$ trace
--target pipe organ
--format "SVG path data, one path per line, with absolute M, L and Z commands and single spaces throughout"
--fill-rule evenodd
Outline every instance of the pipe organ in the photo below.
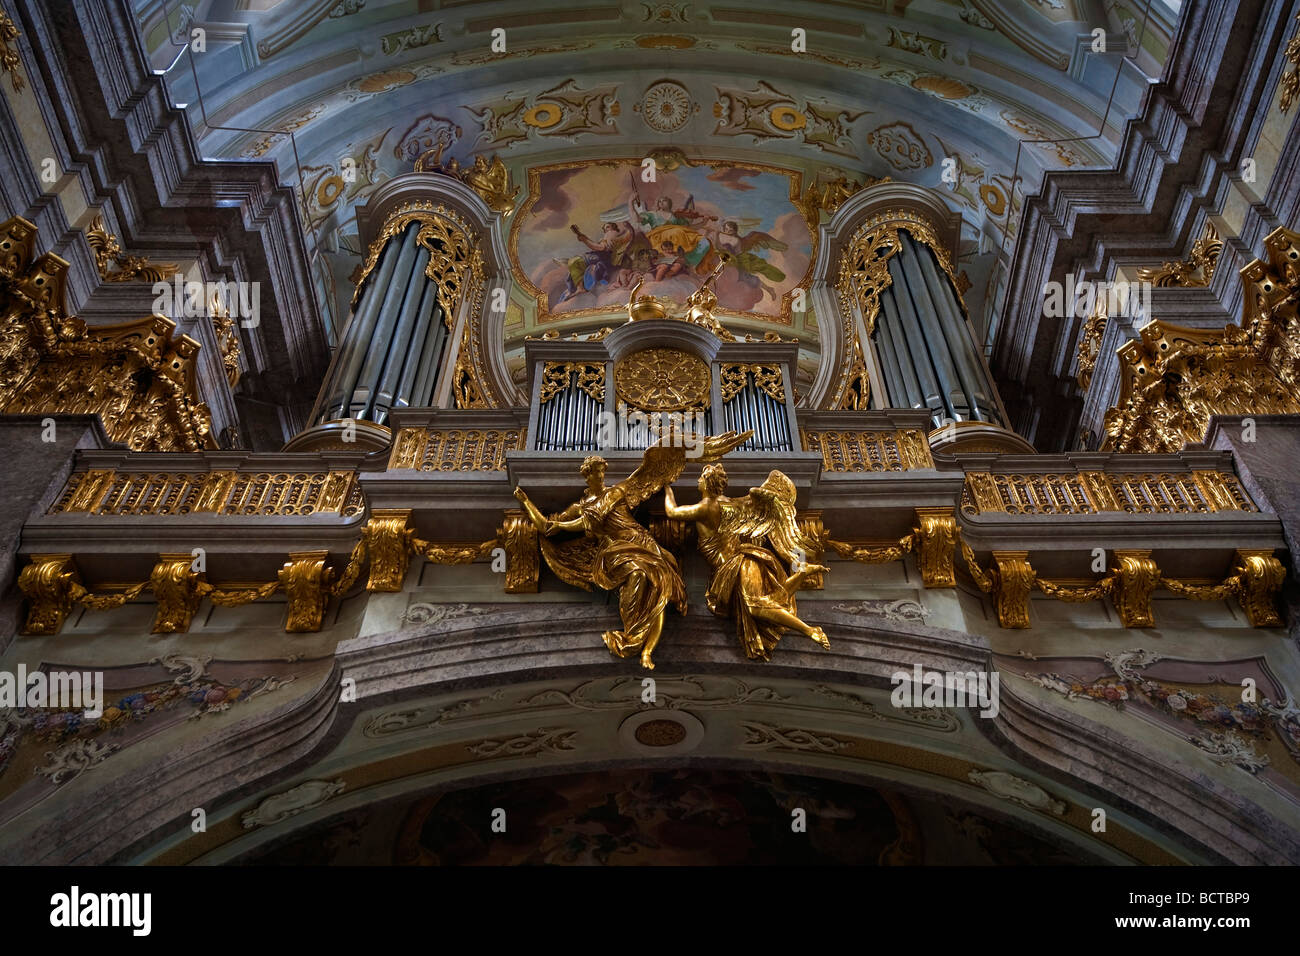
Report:
M 730 430 L 755 432 L 737 451 L 763 452 L 792 451 L 797 430 L 793 417 L 794 401 L 789 372 L 798 354 L 793 343 L 724 342 L 683 322 L 664 319 L 628 323 L 601 341 L 533 341 L 525 348 L 533 380 L 529 448 L 538 451 L 642 450 L 672 429 L 700 435 Z M 661 344 L 671 338 L 672 347 Z
M 878 409 L 903 408 L 926 410 L 930 416 L 933 446 L 953 449 L 956 442 L 966 450 L 1032 451 L 1032 447 L 1006 427 L 1006 416 L 990 372 L 967 319 L 957 287 L 950 252 L 939 239 L 936 228 L 925 216 L 910 210 L 892 209 L 871 215 L 862 222 L 843 251 L 837 285 L 842 308 L 866 334 L 860 341 L 870 354 L 875 371 L 870 407 Z
M 318 395 L 308 428 L 289 444 L 290 451 L 329 446 L 342 426 L 349 425 L 379 445 L 387 444 L 389 415 L 396 408 L 433 406 L 451 362 L 453 335 L 469 282 L 478 281 L 479 259 L 470 229 L 458 214 L 444 207 L 416 201 L 398 208 L 383 226 L 363 262 L 343 336 Z

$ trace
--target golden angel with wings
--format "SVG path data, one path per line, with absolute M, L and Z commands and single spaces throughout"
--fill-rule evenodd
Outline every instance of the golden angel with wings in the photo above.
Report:
M 795 506 L 795 488 L 789 477 L 775 469 L 762 484 L 741 498 L 726 498 L 727 474 L 721 465 L 711 464 L 704 468 L 698 483 L 702 498 L 696 505 L 677 506 L 671 487 L 665 487 L 665 514 L 671 519 L 696 522 L 698 548 L 713 568 L 707 595 L 708 608 L 716 615 L 735 618 L 739 638 L 748 658 L 766 660 L 786 629 L 792 629 L 828 649 L 829 641 L 822 628 L 808 625 L 797 616 L 795 594 L 808 576 L 828 570 L 823 566 L 806 564 L 806 556 L 817 547 L 798 527 Z
M 683 615 L 687 609 L 685 588 L 677 562 L 634 517 L 631 510 L 679 477 L 686 463 L 686 447 L 681 435 L 674 430 L 645 451 L 640 465 L 626 480 L 609 488 L 603 484 L 607 461 L 598 455 L 585 458 L 580 470 L 587 483 L 584 496 L 550 519 L 543 515 L 519 486 L 513 492 L 540 533 L 539 543 L 548 566 L 565 582 L 590 591 L 592 584 L 618 593 L 622 630 L 604 631 L 603 638 L 611 652 L 622 658 L 639 651 L 642 666 L 653 670 L 651 655 L 660 638 L 667 606 L 671 604 Z M 747 440 L 753 432 L 729 432 L 720 436 L 694 439 L 695 458 L 703 462 L 714 461 Z M 558 531 L 581 531 L 584 537 L 556 545 L 547 538 Z

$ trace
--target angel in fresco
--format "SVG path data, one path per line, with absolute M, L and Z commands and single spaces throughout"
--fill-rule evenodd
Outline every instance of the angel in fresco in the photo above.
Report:
M 519 486 L 514 493 L 540 534 L 539 544 L 548 565 L 563 581 L 590 591 L 592 583 L 606 590 L 618 590 L 622 629 L 602 633 L 605 644 L 617 657 L 627 657 L 639 650 L 642 667 L 654 669 L 651 655 L 660 638 L 667 606 L 671 603 L 681 615 L 687 613 L 686 594 L 678 564 L 633 517 L 633 509 L 682 474 L 686 459 L 686 441 L 674 430 L 645 451 L 640 465 L 626 480 L 609 488 L 603 484 L 607 461 L 599 456 L 586 457 L 579 471 L 588 483 L 583 497 L 552 518 L 544 517 Z M 692 450 L 701 451 L 701 461 L 712 461 L 746 441 L 753 432 L 729 432 L 718 437 L 693 438 Z M 548 538 L 558 531 L 584 532 L 584 537 L 555 546 Z
M 656 199 L 653 209 L 646 208 L 633 182 L 634 189 L 628 205 L 632 221 L 644 228 L 644 234 L 651 248 L 661 253 L 660 264 L 664 261 L 662 253 L 671 253 L 680 256 L 684 265 L 694 272 L 706 272 L 713 267 L 716 257 L 711 241 L 706 237 L 703 223 L 717 219 L 695 209 L 694 196 L 689 196 L 684 207 L 675 208 L 670 196 L 662 195 Z
M 770 472 L 764 483 L 741 498 L 726 498 L 727 474 L 721 465 L 711 464 L 704 468 L 698 483 L 702 499 L 696 505 L 678 506 L 670 484 L 664 488 L 666 517 L 696 523 L 698 547 L 713 569 L 707 594 L 708 607 L 716 615 L 735 618 L 738 636 L 748 658 L 766 660 L 786 629 L 792 629 L 828 649 L 830 641 L 822 628 L 808 625 L 797 616 L 795 594 L 808 576 L 829 570 L 823 566 L 806 564 L 806 555 L 816 547 L 797 526 L 794 486 L 790 479 L 777 469 Z
M 766 287 L 759 276 L 763 276 L 775 283 L 783 282 L 787 275 L 774 265 L 768 262 L 756 251 L 769 249 L 781 252 L 788 250 L 787 244 L 760 230 L 751 229 L 742 236 L 739 223 L 735 220 L 723 221 L 721 230 L 708 230 L 714 239 L 716 249 L 729 253 L 742 281 L 746 281 Z

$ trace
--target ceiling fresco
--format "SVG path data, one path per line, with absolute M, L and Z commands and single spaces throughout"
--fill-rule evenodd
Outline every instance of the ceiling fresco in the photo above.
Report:
M 202 149 L 208 157 L 275 161 L 282 181 L 302 186 L 302 216 L 319 290 L 336 333 L 345 318 L 359 255 L 355 211 L 384 180 L 411 170 L 416 157 L 436 143 L 463 168 L 479 157 L 499 158 L 526 192 L 547 169 L 563 164 L 592 164 L 569 181 L 594 184 L 611 163 L 672 149 L 696 164 L 644 187 L 651 204 L 667 184 L 723 223 L 735 220 L 737 237 L 763 233 L 747 250 L 753 270 L 731 269 L 719 279 L 724 309 L 786 324 L 792 317 L 782 301 L 796 284 L 810 240 L 791 211 L 766 206 L 767 174 L 750 183 L 764 196 L 698 180 L 717 164 L 777 166 L 805 185 L 828 176 L 861 181 L 886 177 L 937 189 L 965 222 L 956 264 L 970 282 L 965 303 L 981 334 L 991 334 L 990 316 L 1025 196 L 1036 191 L 1046 170 L 1107 167 L 1151 80 L 1160 75 L 1176 12 L 1073 0 L 919 0 L 906 4 L 759 1 L 743 5 L 699 2 L 527 3 L 516 0 L 285 0 L 139 1 L 137 10 L 155 68 L 165 73 L 173 101 L 187 108 Z M 598 245 L 607 233 L 601 216 L 627 200 L 611 182 L 584 196 L 567 221 L 541 225 L 534 213 L 506 225 L 520 242 L 509 351 L 530 335 L 595 331 L 622 307 L 626 267 L 603 278 L 588 275 L 587 249 L 569 228 L 573 224 Z M 681 272 L 649 280 L 675 296 L 688 284 Z M 815 318 L 809 313 L 792 331 L 815 351 Z M 566 299 L 566 276 L 581 265 L 581 289 Z M 203 53 L 185 42 L 205 29 Z
M 791 292 L 805 282 L 815 251 L 814 238 L 799 206 L 801 174 L 764 166 L 719 162 L 682 163 L 658 171 L 649 182 L 640 157 L 630 159 L 568 164 L 529 170 L 529 194 L 514 222 L 510 245 L 516 271 L 537 298 L 539 322 L 564 314 L 601 313 L 626 305 L 630 289 L 640 282 L 644 292 L 683 301 L 719 264 L 724 266 L 714 285 L 721 311 L 790 324 Z
M 365 807 L 326 822 L 246 861 L 263 865 L 575 865 L 579 866 L 712 865 L 965 865 L 1084 864 L 1097 862 L 999 820 L 992 820 L 961 804 L 905 797 L 897 792 L 807 776 L 756 771 L 631 769 L 510 781 Z M 503 804 L 518 807 L 505 834 L 492 834 L 481 823 Z M 792 809 L 807 810 L 808 831 L 793 832 L 790 824 Z

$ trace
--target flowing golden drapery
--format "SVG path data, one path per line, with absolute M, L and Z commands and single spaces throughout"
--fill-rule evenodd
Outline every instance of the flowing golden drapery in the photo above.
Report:
M 557 517 L 564 521 L 580 516 L 588 537 L 557 545 L 543 536 L 539 542 L 548 565 L 566 582 L 589 589 L 591 583 L 607 590 L 618 590 L 622 630 L 606 631 L 602 636 L 610 651 L 624 658 L 640 648 L 670 602 L 681 615 L 687 612 L 686 592 L 677 563 L 632 516 L 621 485 L 594 495 L 588 495 Z

